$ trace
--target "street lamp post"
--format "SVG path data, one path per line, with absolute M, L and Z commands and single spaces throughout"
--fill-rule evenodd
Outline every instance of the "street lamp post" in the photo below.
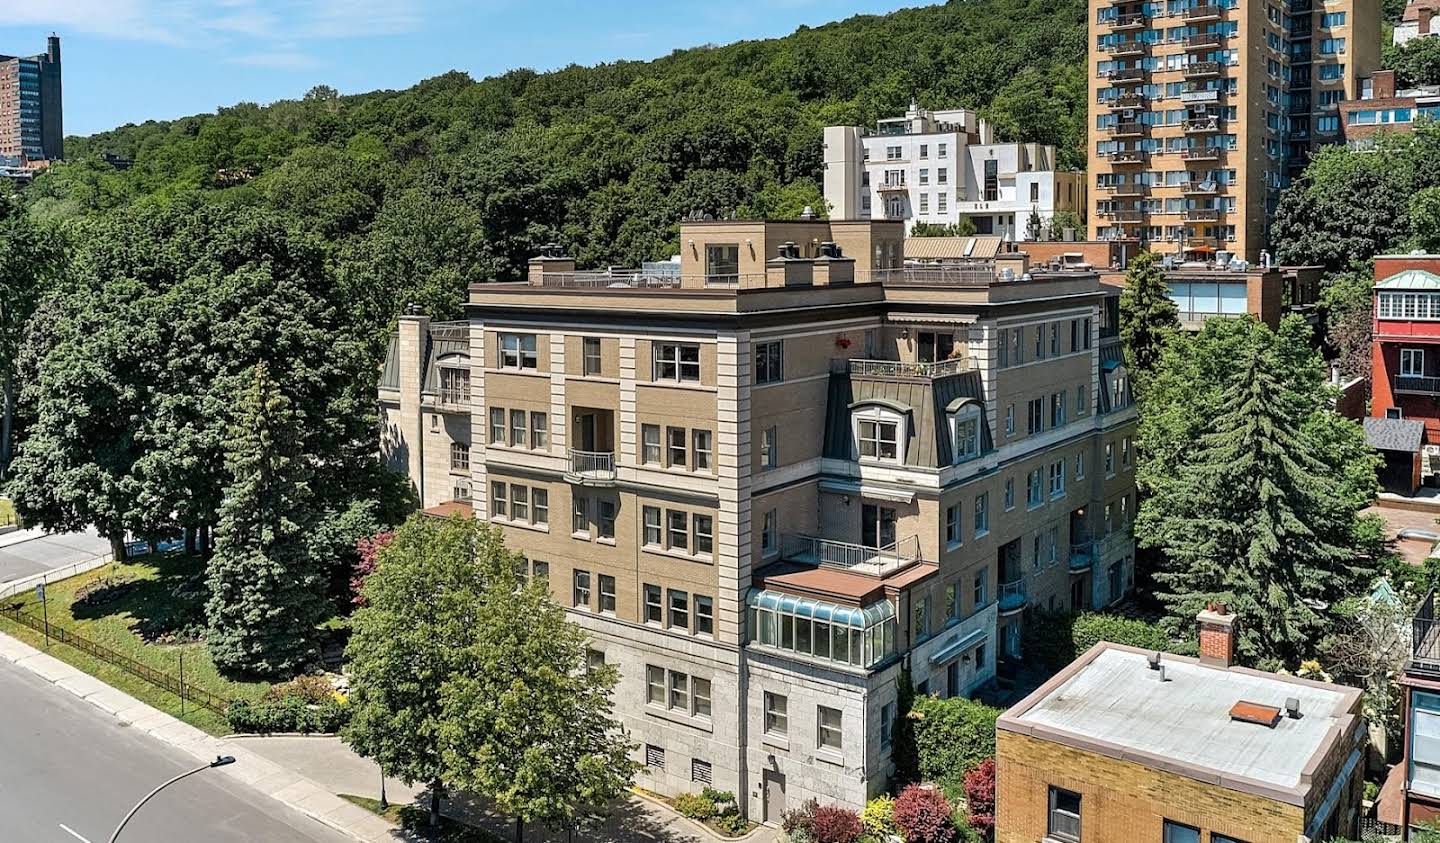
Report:
M 109 839 L 109 843 L 116 843 L 120 834 L 131 819 L 147 802 L 167 787 L 187 777 L 208 769 L 224 766 L 235 763 L 235 758 L 231 756 L 217 756 L 214 761 L 180 774 L 161 784 L 141 799 L 123 818 Z

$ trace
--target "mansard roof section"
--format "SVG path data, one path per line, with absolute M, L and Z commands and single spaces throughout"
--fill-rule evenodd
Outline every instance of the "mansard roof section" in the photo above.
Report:
M 468 367 L 470 354 L 469 323 L 464 321 L 436 322 L 430 325 L 427 340 L 425 376 L 423 388 L 424 392 L 435 392 L 439 390 L 439 369 L 441 364 L 448 364 L 460 367 Z
M 903 466 L 938 468 L 954 464 L 954 444 L 948 419 L 951 414 L 973 404 L 979 411 L 981 453 L 993 449 L 993 438 L 984 412 L 982 379 L 979 372 L 966 367 L 963 361 L 942 361 L 934 364 L 855 360 L 838 362 L 830 377 L 823 454 L 829 459 L 854 460 L 857 448 L 852 421 L 852 414 L 867 407 L 879 407 L 906 418 Z

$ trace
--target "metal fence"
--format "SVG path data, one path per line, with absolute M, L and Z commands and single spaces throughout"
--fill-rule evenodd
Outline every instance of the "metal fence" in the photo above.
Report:
M 179 697 L 183 703 L 192 702 L 224 717 L 229 700 L 186 683 L 183 678 L 153 668 L 66 628 L 48 624 L 43 620 L 23 611 L 21 606 L 0 606 L 0 616 L 47 635 L 50 639 L 65 644 L 119 668 L 140 679 Z

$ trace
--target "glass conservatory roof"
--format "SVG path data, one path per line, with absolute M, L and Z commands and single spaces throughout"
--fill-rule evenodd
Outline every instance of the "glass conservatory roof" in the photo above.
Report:
M 770 610 L 856 628 L 864 629 L 894 618 L 895 610 L 889 601 L 881 600 L 863 607 L 845 606 L 770 590 L 751 590 L 747 602 L 750 607 Z

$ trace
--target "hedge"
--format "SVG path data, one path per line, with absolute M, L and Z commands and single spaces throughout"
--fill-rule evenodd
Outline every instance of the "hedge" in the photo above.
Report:
M 923 780 L 962 787 L 964 774 L 986 759 L 994 756 L 996 749 L 995 729 L 1000 710 L 968 699 L 957 697 L 942 699 L 926 696 L 916 700 L 910 715 L 914 728 L 920 775 Z

